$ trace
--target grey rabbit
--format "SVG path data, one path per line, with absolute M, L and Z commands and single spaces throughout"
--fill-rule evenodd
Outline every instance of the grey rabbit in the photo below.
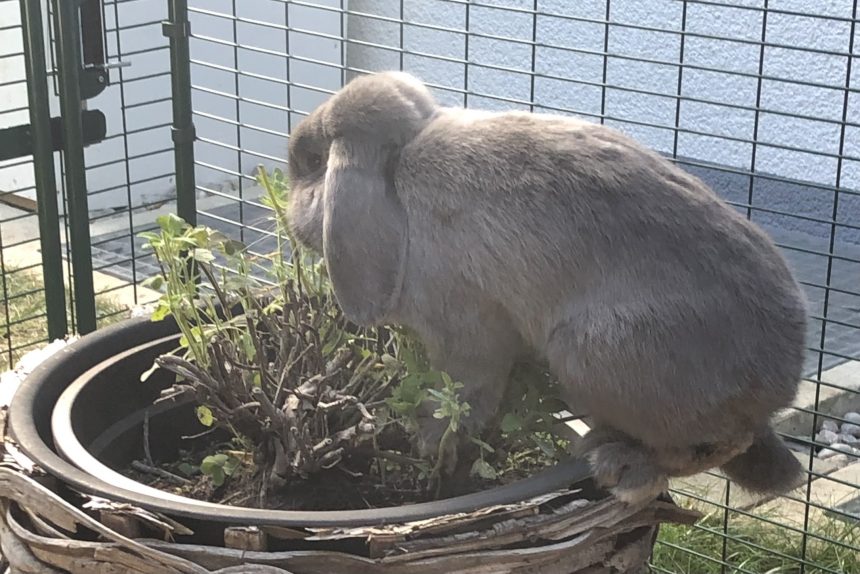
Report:
M 716 196 L 703 182 L 615 130 L 570 117 L 520 112 L 491 112 L 440 107 L 420 80 L 403 72 L 383 72 L 354 79 L 309 115 L 293 132 L 289 146 L 290 224 L 297 240 L 323 254 L 337 299 L 347 317 L 362 325 L 397 324 L 413 330 L 425 343 L 432 364 L 464 383 L 463 396 L 472 406 L 467 429 L 477 433 L 497 414 L 513 363 L 521 357 L 540 356 L 560 382 L 565 402 L 589 412 L 594 424 L 575 451 L 589 460 L 597 483 L 632 505 L 652 498 L 668 487 L 668 479 L 718 467 L 747 490 L 780 493 L 800 483 L 802 467 L 771 428 L 770 416 L 791 404 L 801 377 L 806 321 L 806 302 L 782 255 L 763 232 Z M 421 427 L 424 449 L 432 448 L 440 430 L 431 420 Z

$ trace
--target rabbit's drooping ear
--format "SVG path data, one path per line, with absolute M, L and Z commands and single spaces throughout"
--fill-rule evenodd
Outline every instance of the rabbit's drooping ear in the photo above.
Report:
M 384 167 L 385 158 L 376 150 L 344 140 L 335 140 L 331 147 L 325 185 L 323 233 L 323 246 L 326 263 L 337 300 L 347 317 L 359 324 L 368 325 L 382 323 L 398 299 L 404 274 L 407 243 L 407 217 Z
M 368 325 L 385 322 L 399 297 L 405 271 L 408 236 L 407 216 L 395 189 L 394 172 L 400 149 L 420 132 L 435 112 L 436 105 L 426 88 L 412 77 L 397 73 L 384 73 L 356 79 L 331 99 L 322 122 L 324 134 L 331 142 L 325 179 L 323 229 L 323 252 L 338 302 L 347 316 L 356 323 Z
M 430 92 L 417 78 L 402 72 L 384 72 L 357 78 L 348 84 L 328 101 L 321 117 L 322 130 L 326 137 L 332 140 L 342 137 L 351 138 L 360 138 L 364 144 L 393 144 L 400 147 L 415 137 L 426 125 L 428 121 L 438 110 L 438 106 Z

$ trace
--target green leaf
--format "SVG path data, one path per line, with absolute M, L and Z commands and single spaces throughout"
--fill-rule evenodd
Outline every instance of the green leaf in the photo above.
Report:
M 200 468 L 201 472 L 207 475 L 211 475 L 215 468 L 221 466 L 214 461 L 212 456 L 207 456 L 201 461 Z
M 522 420 L 519 416 L 514 413 L 507 413 L 503 418 L 501 422 L 501 430 L 505 433 L 509 433 L 518 431 L 522 429 Z
M 188 233 L 188 237 L 196 247 L 204 248 L 208 246 L 211 232 L 208 228 L 201 226 L 191 229 Z
M 491 465 L 482 459 L 477 459 L 473 464 L 470 473 L 472 476 L 476 476 L 488 480 L 494 480 L 498 478 L 498 473 Z
M 152 244 L 153 242 L 157 242 L 161 239 L 160 235 L 154 232 L 140 232 L 137 236 L 142 239 L 146 240 L 148 243 Z
M 193 251 L 193 256 L 195 260 L 201 263 L 211 263 L 215 261 L 215 257 L 211 250 L 204 248 L 198 248 Z
M 225 254 L 229 256 L 234 256 L 244 252 L 246 250 L 246 246 L 242 242 L 235 240 L 230 239 L 223 242 L 222 249 Z
M 454 387 L 454 383 L 450 376 L 445 372 L 440 372 L 440 373 L 443 383 L 446 387 L 450 387 L 452 388 Z
M 256 349 L 253 341 L 249 332 L 245 332 L 240 335 L 240 341 L 241 341 L 246 358 L 250 362 L 256 361 Z
M 180 245 L 183 249 L 187 248 L 188 249 L 192 249 L 197 248 L 197 242 L 193 238 L 184 236 L 180 236 L 172 239 L 176 244 Z
M 407 372 L 412 373 L 416 373 L 420 371 L 417 354 L 410 344 L 401 344 L 398 350 L 398 357 L 405 365 Z
M 170 307 L 164 300 L 160 300 L 157 305 L 150 318 L 154 322 L 160 321 L 164 319 L 170 315 L 171 311 Z
M 221 486 L 224 482 L 226 477 L 234 472 L 239 463 L 236 459 L 231 463 L 231 458 L 233 458 L 221 453 L 205 457 L 201 463 L 200 468 L 201 472 L 211 477 L 212 481 L 215 486 Z
M 324 344 L 322 351 L 322 356 L 327 357 L 333 355 L 335 350 L 339 347 L 344 340 L 344 332 L 338 329 L 336 336 Z
M 214 424 L 215 420 L 214 416 L 211 410 L 207 406 L 199 405 L 196 410 L 197 417 L 201 424 L 207 427 L 210 427 Z
M 211 473 L 208 473 L 213 483 L 217 488 L 223 485 L 226 479 L 226 475 L 222 467 L 218 466 L 214 466 Z
M 235 457 L 229 456 L 222 466 L 224 473 L 228 476 L 232 476 L 237 469 L 240 465 L 240 460 Z
M 169 213 L 170 214 L 163 215 L 156 218 L 156 222 L 162 230 L 172 235 L 179 235 L 188 224 L 181 218 L 175 214 Z
M 177 466 L 177 470 L 181 473 L 187 477 L 193 476 L 200 469 L 187 462 L 182 462 Z
M 191 338 L 195 341 L 206 341 L 207 334 L 204 329 L 200 326 L 194 326 L 190 328 L 189 334 Z M 179 346 L 182 348 L 188 348 L 190 343 L 187 335 L 183 334 L 179 340 Z
M 160 275 L 155 275 L 144 280 L 141 284 L 142 287 L 146 287 L 155 290 L 159 290 L 163 287 L 164 283 L 164 277 Z
M 387 406 L 397 414 L 400 415 L 405 415 L 411 412 L 412 408 L 412 405 L 403 401 L 399 401 L 389 397 L 386 401 Z

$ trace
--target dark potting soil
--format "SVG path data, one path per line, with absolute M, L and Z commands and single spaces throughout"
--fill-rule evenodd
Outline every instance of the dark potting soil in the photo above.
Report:
M 126 476 L 154 488 L 194 499 L 226 505 L 281 510 L 349 510 L 388 507 L 429 501 L 472 493 L 522 479 L 554 463 L 555 459 L 528 445 L 502 445 L 484 461 L 504 470 L 494 478 L 483 478 L 473 471 L 474 451 L 460 457 L 462 463 L 437 483 L 429 485 L 426 474 L 409 463 L 379 459 L 369 456 L 360 460 L 345 460 L 335 467 L 305 478 L 295 477 L 278 484 L 264 484 L 264 477 L 251 460 L 241 462 L 220 486 L 216 486 L 211 476 L 201 473 L 198 465 L 205 456 L 218 452 L 225 452 L 223 443 L 213 442 L 189 451 L 182 451 L 177 460 L 148 464 L 137 461 L 123 471 Z

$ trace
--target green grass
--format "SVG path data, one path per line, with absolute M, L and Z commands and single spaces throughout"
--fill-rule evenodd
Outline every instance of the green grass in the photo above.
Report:
M 22 355 L 48 341 L 47 322 L 42 276 L 40 268 L 15 269 L 7 266 L 2 269 L 3 279 L 0 283 L 0 373 L 15 366 Z M 126 318 L 126 308 L 118 303 L 108 293 L 96 295 L 96 308 L 100 327 Z M 72 298 L 67 288 L 66 293 L 67 309 Z M 71 326 L 71 316 L 68 320 Z
M 803 534 L 785 527 L 731 512 L 727 530 L 730 539 L 726 540 L 723 535 L 723 512 L 719 511 L 704 518 L 695 526 L 663 525 L 654 551 L 653 562 L 655 572 L 670 572 L 674 574 L 795 574 L 801 572 L 801 564 L 805 562 L 805 574 L 844 573 L 860 573 L 860 524 L 848 522 L 820 514 L 811 515 L 807 531 L 816 536 L 807 536 L 805 555 L 803 551 Z M 802 530 L 802 525 L 792 524 L 771 513 L 763 517 L 770 521 L 791 525 Z M 724 541 L 726 546 L 725 570 L 722 557 Z

